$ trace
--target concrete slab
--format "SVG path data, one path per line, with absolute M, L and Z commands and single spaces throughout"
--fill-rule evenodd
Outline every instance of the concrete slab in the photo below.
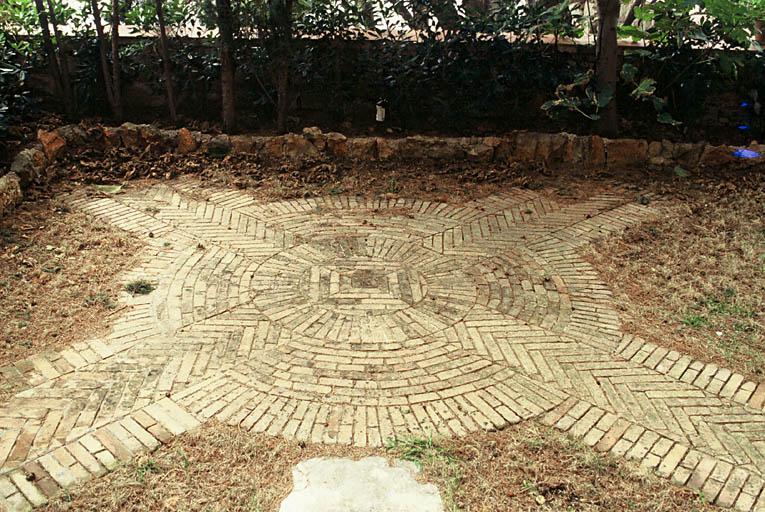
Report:
M 443 512 L 444 508 L 438 489 L 434 485 L 418 483 L 413 476 L 418 470 L 412 462 L 400 461 L 394 467 L 390 466 L 385 458 L 378 457 L 369 457 L 356 461 L 344 458 L 316 458 L 301 462 L 293 470 L 294 487 L 292 493 L 283 501 L 279 512 Z

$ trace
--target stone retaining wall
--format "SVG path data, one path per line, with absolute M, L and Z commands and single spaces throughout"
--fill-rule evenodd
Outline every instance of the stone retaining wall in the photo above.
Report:
M 402 138 L 358 137 L 349 138 L 337 132 L 323 133 L 317 127 L 305 128 L 302 134 L 288 134 L 283 136 L 221 135 L 215 136 L 182 128 L 178 130 L 163 130 L 153 126 L 126 123 L 118 127 L 96 127 L 85 129 L 77 125 L 69 125 L 50 131 L 38 131 L 38 143 L 21 151 L 14 160 L 9 173 L 0 179 L 0 218 L 22 200 L 21 191 L 32 185 L 44 185 L 53 178 L 51 164 L 66 151 L 77 151 L 79 147 L 98 148 L 124 147 L 140 151 L 171 152 L 182 154 L 201 152 L 218 155 L 233 154 L 254 154 L 267 159 L 298 159 L 413 160 L 452 161 L 463 160 L 479 163 L 502 162 L 540 163 L 549 167 L 607 169 L 678 166 L 690 171 L 707 167 L 727 165 L 742 160 L 732 155 L 738 148 L 725 145 L 716 146 L 705 143 L 680 143 L 634 139 L 608 139 L 597 136 L 582 136 L 565 133 L 516 132 L 500 137 L 473 137 L 451 138 L 416 136 Z M 748 148 L 765 155 L 765 145 L 754 143 Z M 749 162 L 756 165 L 762 164 L 763 156 Z

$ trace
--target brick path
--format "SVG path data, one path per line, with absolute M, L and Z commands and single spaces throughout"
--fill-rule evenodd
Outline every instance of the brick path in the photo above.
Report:
M 631 203 L 616 193 L 596 196 L 574 206 L 561 206 L 530 191 L 512 190 L 461 207 L 417 200 L 366 200 L 338 196 L 263 204 L 238 191 L 202 188 L 192 180 L 111 196 L 71 196 L 69 204 L 148 240 L 142 264 L 123 279 L 147 278 L 158 287 L 151 295 L 133 298 L 116 314 L 108 337 L 81 343 L 59 353 L 42 353 L 0 370 L 1 383 L 14 394 L 0 409 L 0 504 L 13 511 L 41 505 L 62 488 L 83 482 L 213 417 L 252 431 L 316 442 L 379 446 L 392 436 L 439 434 L 450 436 L 481 429 L 496 429 L 531 418 L 582 438 L 587 445 L 634 460 L 681 485 L 701 490 L 709 501 L 743 510 L 765 510 L 762 475 L 765 470 L 765 388 L 730 372 L 622 333 L 609 288 L 576 251 L 594 239 L 657 215 L 651 208 Z

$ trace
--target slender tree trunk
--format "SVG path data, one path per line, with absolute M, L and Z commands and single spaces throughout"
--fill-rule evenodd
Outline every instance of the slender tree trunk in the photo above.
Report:
M 170 67 L 170 61 L 163 10 L 162 0 L 156 0 L 156 8 L 159 22 L 161 49 L 162 53 L 166 86 L 171 121 L 176 122 L 177 120 L 176 104 L 172 79 L 172 75 Z
M 52 41 L 49 24 L 48 15 L 42 0 L 34 0 L 43 37 L 43 43 L 48 57 L 49 63 L 53 77 L 57 96 L 62 100 L 66 101 L 64 88 L 61 70 L 58 63 L 56 51 Z
M 233 25 L 233 15 L 230 0 L 216 0 L 216 5 L 220 38 L 221 73 L 222 112 L 223 130 L 227 133 L 233 132 L 236 127 L 235 96 L 235 67 L 233 54 L 234 48 Z
M 57 61 L 61 75 L 63 93 L 67 103 L 67 109 L 70 113 L 75 112 L 77 108 L 75 95 L 71 85 L 69 60 L 64 51 L 63 40 L 61 33 L 59 29 L 52 0 L 47 0 L 49 14 L 54 30 L 56 41 L 56 45 Z
M 111 79 L 108 66 L 106 41 L 101 21 L 100 11 L 98 7 L 97 0 L 91 0 L 91 6 L 99 44 L 100 56 L 102 70 L 107 99 L 112 112 L 116 111 Z
M 375 17 L 374 6 L 371 0 L 359 0 L 360 6 L 360 12 L 361 18 L 363 23 L 366 28 L 373 28 L 375 21 Z
M 277 111 L 276 128 L 279 133 L 285 133 L 287 129 L 287 121 L 292 100 L 291 73 L 292 23 L 292 0 L 272 0 L 271 7 L 272 33 L 274 52 L 274 63 L 275 69 L 274 74 L 277 91 Z
M 623 24 L 626 25 L 632 25 L 636 18 L 636 11 L 635 13 L 637 7 L 643 7 L 645 0 L 635 0 L 633 4 L 632 4 Z
M 465 11 L 468 15 L 472 15 L 474 16 L 486 14 L 488 12 L 490 4 L 489 0 L 464 0 L 463 5 Z
M 596 49 L 596 59 L 597 87 L 599 92 L 609 89 L 613 92 L 612 99 L 602 111 L 598 126 L 600 134 L 609 137 L 614 137 L 618 135 L 619 127 L 616 97 L 616 88 L 618 77 L 618 52 L 617 27 L 620 10 L 620 0 L 598 0 L 598 35 Z
M 119 4 L 119 0 L 112 0 L 112 24 L 111 28 L 112 34 L 112 80 L 114 104 L 114 117 L 117 122 L 121 122 L 122 118 L 121 84 L 120 75 L 119 42 L 119 27 L 120 21 Z

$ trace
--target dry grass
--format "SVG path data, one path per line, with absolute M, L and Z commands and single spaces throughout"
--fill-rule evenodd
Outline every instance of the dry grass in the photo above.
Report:
M 733 193 L 721 194 L 715 190 L 701 191 L 693 196 L 669 201 L 665 205 L 665 216 L 659 221 L 648 223 L 596 244 L 586 255 L 614 290 L 628 330 L 660 345 L 730 368 L 758 381 L 765 371 L 765 190 L 761 188 L 742 188 Z
M 276 511 L 291 487 L 291 469 L 298 461 L 317 456 L 407 455 L 423 464 L 424 477 L 438 484 L 449 511 L 696 511 L 711 510 L 698 495 L 649 475 L 628 462 L 598 454 L 561 435 L 530 423 L 499 432 L 476 434 L 460 440 L 401 440 L 393 451 L 314 445 L 252 435 L 215 423 L 192 432 L 49 504 L 47 511 Z M 765 365 L 762 354 L 765 345 L 763 298 L 765 294 L 765 204 L 763 188 L 750 187 L 722 195 L 711 189 L 681 196 L 675 192 L 688 184 L 669 184 L 675 198 L 662 202 L 668 216 L 660 222 L 648 223 L 601 242 L 586 253 L 615 291 L 617 304 L 624 312 L 626 328 L 659 344 L 737 369 L 760 381 Z M 68 211 L 51 198 L 25 204 L 20 212 L 0 226 L 0 332 L 3 342 L 0 364 L 6 364 L 46 349 L 58 349 L 75 340 L 94 336 L 106 329 L 110 307 L 120 292 L 114 276 L 133 265 L 139 242 L 83 214 Z M 549 194 L 555 188 L 563 201 L 575 201 L 615 184 L 609 177 L 557 175 L 542 176 L 519 169 L 493 169 L 467 165 L 446 169 L 389 165 L 385 167 L 253 170 L 244 162 L 223 162 L 204 171 L 210 183 L 240 187 L 265 200 L 328 194 L 389 195 L 458 202 L 481 197 L 510 186 L 527 186 Z M 651 187 L 636 179 L 635 197 Z
M 58 498 L 42 510 L 49 512 L 76 511 L 277 511 L 281 502 L 291 490 L 293 466 L 302 460 L 322 456 L 342 456 L 356 459 L 372 454 L 390 457 L 408 455 L 423 467 L 422 478 L 438 485 L 447 510 L 471 512 L 500 511 L 589 511 L 612 512 L 637 511 L 665 512 L 713 510 L 695 492 L 672 486 L 669 482 L 649 474 L 634 464 L 597 453 L 560 434 L 532 424 L 511 427 L 501 432 L 476 434 L 460 440 L 415 440 L 401 443 L 393 450 L 304 444 L 263 435 L 254 436 L 235 428 L 219 424 L 211 424 L 183 435 L 149 455 L 142 456 L 112 473 Z
M 49 197 L 42 197 L 33 202 L 24 202 L 20 210 L 0 224 L 0 367 L 44 350 L 58 350 L 72 342 L 94 336 L 105 331 L 109 321 L 108 315 L 114 311 L 119 291 L 115 278 L 122 270 L 133 265 L 140 245 L 134 238 L 87 215 L 69 210 L 67 206 Z

